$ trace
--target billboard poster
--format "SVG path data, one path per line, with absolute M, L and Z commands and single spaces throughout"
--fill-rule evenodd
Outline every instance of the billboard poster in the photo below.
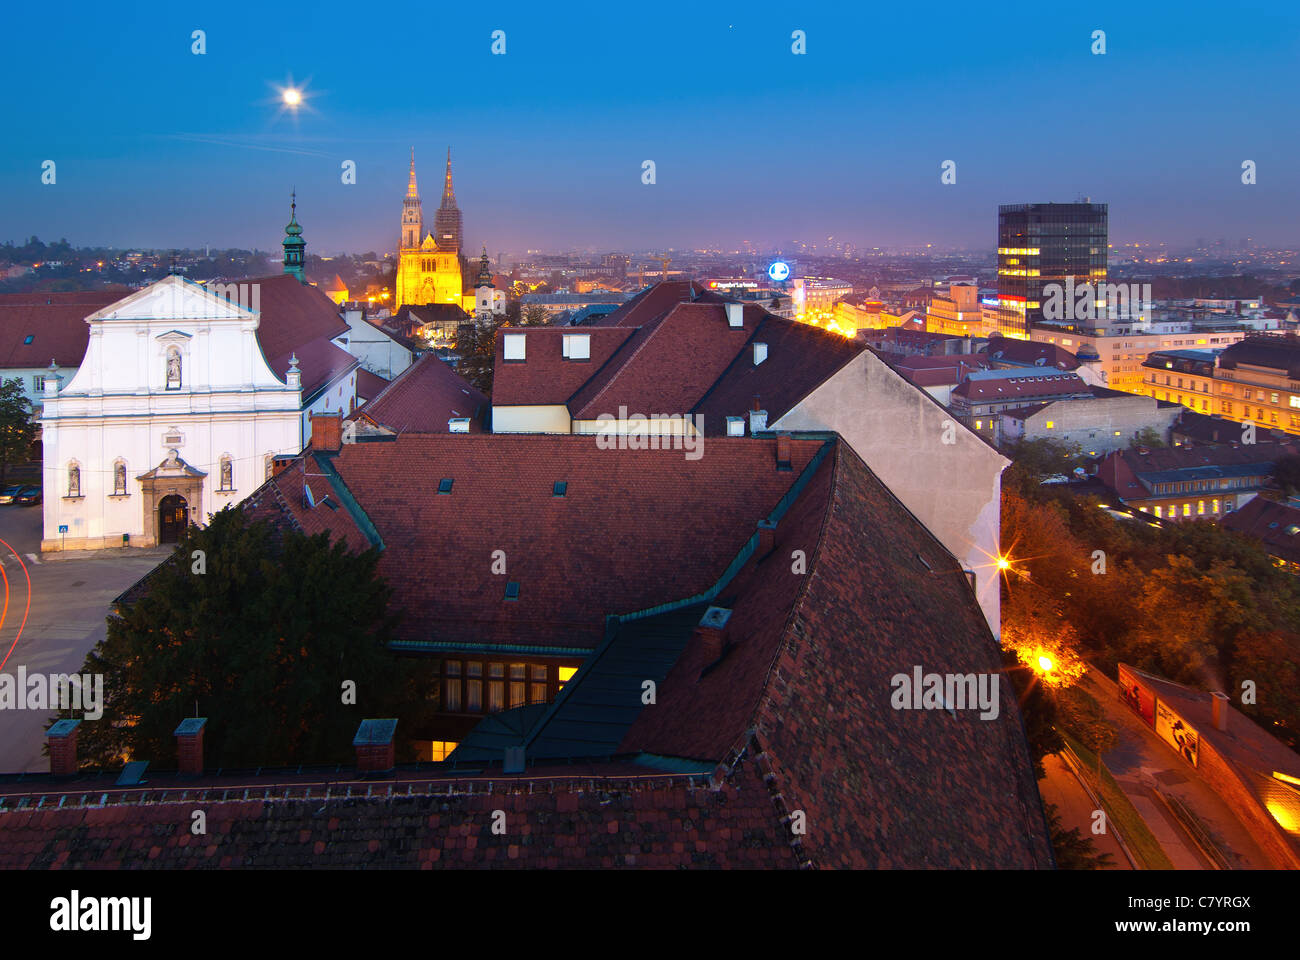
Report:
M 1119 696 L 1148 726 L 1155 727 L 1155 698 L 1153 693 L 1138 682 L 1137 675 L 1122 664 L 1118 669 Z
M 1158 735 L 1173 747 L 1190 763 L 1195 767 L 1198 762 L 1199 734 L 1162 701 L 1156 700 L 1156 721 L 1155 728 Z

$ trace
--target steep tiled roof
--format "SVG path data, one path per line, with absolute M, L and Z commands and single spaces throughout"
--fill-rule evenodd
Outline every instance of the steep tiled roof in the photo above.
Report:
M 1262 476 L 1268 472 L 1268 466 L 1282 456 L 1300 452 L 1293 441 L 1281 442 L 1270 441 L 1243 445 L 1212 445 L 1156 449 L 1142 453 L 1136 450 L 1113 451 L 1102 462 L 1098 471 L 1099 478 L 1120 497 L 1140 498 L 1148 493 L 1142 482 L 1168 482 L 1240 475 L 1248 468 Z
M 891 367 L 903 377 L 918 387 L 941 386 L 951 386 L 959 383 L 971 372 L 985 368 L 986 365 L 982 357 L 969 355 L 909 356 L 889 361 Z
M 709 434 L 725 434 L 727 416 L 746 416 L 756 396 L 761 409 L 768 411 L 768 423 L 773 423 L 797 404 L 813 390 L 865 349 L 862 344 L 810 325 L 766 314 L 759 308 L 753 308 L 761 317 L 748 345 L 741 350 L 691 412 L 705 416 L 705 431 Z M 754 343 L 766 344 L 766 360 L 754 365 Z
M 52 358 L 60 367 L 78 367 L 84 359 L 90 329 L 84 318 L 100 309 L 129 295 L 132 291 L 123 289 L 87 291 L 71 293 L 0 294 L 0 368 L 42 368 L 48 366 Z M 24 342 L 29 335 L 32 339 L 30 345 Z
M 1285 371 L 1291 379 L 1300 379 L 1300 340 L 1291 337 L 1275 336 L 1252 336 L 1229 346 L 1220 354 L 1218 363 L 1221 369 L 1235 369 L 1239 363 Z
M 358 400 L 363 403 L 376 397 L 389 385 L 390 381 L 363 368 L 357 371 L 356 389 Z
M 566 403 L 636 331 L 622 328 L 586 327 L 581 330 L 547 326 L 500 328 L 496 336 L 492 402 L 496 405 L 558 405 Z M 566 360 L 563 356 L 563 336 L 576 333 L 588 334 L 590 338 L 590 359 L 585 361 Z M 505 334 L 526 334 L 526 358 L 524 362 L 505 362 L 503 354 Z
M 1076 374 L 1060 374 L 1050 370 L 1039 373 L 1007 370 L 1014 376 L 984 378 L 984 372 L 975 372 L 953 389 L 953 395 L 963 397 L 972 402 L 1010 400 L 1076 394 L 1090 394 L 1090 387 Z
M 692 302 L 671 302 L 671 298 L 690 294 L 688 283 L 660 283 L 641 296 L 663 287 L 656 300 L 645 299 L 638 315 L 648 322 L 636 327 L 622 325 L 612 329 L 630 335 L 618 342 L 601 339 L 602 327 L 592 327 L 592 363 L 580 365 L 562 359 L 557 332 L 535 336 L 530 328 L 525 362 L 504 364 L 498 343 L 493 397 L 496 406 L 566 402 L 574 420 L 593 420 L 604 414 L 617 416 L 622 406 L 631 414 L 698 414 L 704 416 L 707 434 L 724 434 L 727 416 L 745 416 L 757 394 L 771 423 L 866 347 L 809 325 L 776 317 L 754 303 L 744 303 L 742 328 L 729 327 L 725 307 L 727 298 L 704 292 Z M 754 343 L 766 345 L 766 360 L 755 366 Z M 588 375 L 574 386 L 581 372 L 574 367 L 585 367 Z
M 602 638 L 605 614 L 627 612 L 694 595 L 716 581 L 761 519 L 774 507 L 821 443 L 793 441 L 792 472 L 776 470 L 775 440 L 710 439 L 704 457 L 688 461 L 681 450 L 599 450 L 593 437 L 432 434 L 407 434 L 394 441 L 346 444 L 338 455 L 315 458 L 337 475 L 385 545 L 379 572 L 389 580 L 407 617 L 398 631 L 402 639 L 468 644 L 501 643 L 593 650 Z M 340 524 L 343 533 L 356 521 L 347 511 L 304 507 L 301 475 L 292 468 L 274 480 L 299 523 Z M 508 576 L 490 575 L 492 554 L 505 551 Z M 520 583 L 519 600 L 506 602 L 503 595 L 507 580 Z M 453 480 L 450 494 L 437 493 L 442 478 Z M 568 482 L 564 497 L 552 494 L 556 481 Z
M 481 418 L 488 400 L 485 396 L 456 373 L 451 366 L 432 354 L 424 354 L 353 415 L 398 433 L 447 433 L 449 418 L 470 418 L 470 432 L 482 432 Z
M 999 337 L 991 340 L 986 348 L 979 353 L 992 363 L 1000 363 L 1065 370 L 1076 370 L 1080 365 L 1078 357 L 1056 344 L 1022 340 L 1013 338 Z
M 527 776 L 458 777 L 453 773 L 398 774 L 394 782 L 361 781 L 333 770 L 296 775 L 187 779 L 149 774 L 149 789 L 113 789 L 113 776 L 21 785 L 21 792 L 37 791 L 38 797 L 0 796 L 0 869 L 61 868 L 207 869 L 220 868 L 590 868 L 793 868 L 799 865 L 788 831 L 755 764 L 738 762 L 715 776 L 671 774 L 628 764 L 531 769 Z M 191 835 L 189 811 L 201 802 L 209 826 L 205 836 Z M 496 810 L 506 811 L 505 833 L 494 832 Z M 49 804 L 38 799 L 53 790 Z
M 690 302 L 705 292 L 703 287 L 691 281 L 667 280 L 652 285 L 641 291 L 604 318 L 592 321 L 592 325 L 639 327 L 658 319 L 679 303 Z
M 283 381 L 292 355 L 298 356 L 304 399 L 308 400 L 336 378 L 359 364 L 358 360 L 330 341 L 349 330 L 337 307 L 319 288 L 304 284 L 288 273 L 247 281 L 259 285 L 261 319 L 256 333 L 264 356 L 273 373 Z
M 1300 509 L 1258 496 L 1223 519 L 1223 526 L 1256 537 L 1262 541 L 1270 554 L 1291 562 L 1300 563 Z

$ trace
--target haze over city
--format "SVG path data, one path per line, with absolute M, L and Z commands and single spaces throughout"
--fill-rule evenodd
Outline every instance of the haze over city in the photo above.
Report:
M 1043 18 L 1041 4 L 802 7 L 766 3 L 731 12 L 682 4 L 477 10 L 424 5 L 395 18 L 341 3 L 140 8 L 86 4 L 64 19 L 32 4 L 8 11 L 9 146 L 0 157 L 0 239 L 68 237 L 75 245 L 275 248 L 292 188 L 316 252 L 390 250 L 395 242 L 391 211 L 403 192 L 410 147 L 430 178 L 451 145 L 469 249 L 737 247 L 746 239 L 765 247 L 832 236 L 863 246 L 989 247 L 995 205 L 1026 196 L 1063 201 L 1089 196 L 1109 201 L 1113 242 L 1250 237 L 1261 245 L 1292 246 L 1300 181 L 1292 164 L 1300 134 L 1288 121 L 1300 16 L 1294 7 L 1196 2 L 1152 8 L 1105 2 Z M 304 93 L 301 109 L 284 110 L 278 91 L 293 84 Z M 1108 29 L 1105 56 L 1091 54 L 1089 36 Z M 807 54 L 791 55 L 793 30 L 805 31 Z M 1241 184 L 1241 163 L 1257 163 L 1257 184 Z M 42 162 L 57 162 L 57 184 L 42 184 Z M 944 160 L 956 162 L 956 183 L 939 182 Z M 357 163 L 356 184 L 340 183 L 345 160 Z M 491 54 L 494 30 L 505 31 L 505 55 Z M 644 160 L 656 162 L 656 183 L 641 183 Z M 191 52 L 196 29 L 206 30 L 206 53 Z

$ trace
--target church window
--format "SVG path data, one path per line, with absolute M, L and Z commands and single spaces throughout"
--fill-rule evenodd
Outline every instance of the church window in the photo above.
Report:
M 182 381 L 182 362 L 180 352 L 176 347 L 170 347 L 167 352 L 166 369 L 166 389 L 171 390 L 181 389 Z
M 79 466 L 75 461 L 68 466 L 68 475 L 67 496 L 71 498 L 81 497 L 81 475 Z
M 114 496 L 127 496 L 126 482 L 126 466 L 124 460 L 118 459 L 114 464 Z

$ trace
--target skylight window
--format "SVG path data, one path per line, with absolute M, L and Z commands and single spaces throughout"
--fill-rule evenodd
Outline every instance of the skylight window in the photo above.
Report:
M 553 486 L 553 497 L 564 497 L 567 492 L 567 481 L 556 481 Z
M 439 480 L 438 491 L 441 494 L 451 494 L 453 483 L 454 482 L 453 478 L 443 478 Z
M 27 335 L 24 340 L 24 345 L 29 345 L 33 343 L 34 339 L 34 335 Z
M 519 597 L 520 583 L 512 581 L 506 584 L 505 593 L 505 599 L 508 601 L 517 601 Z
M 508 333 L 503 335 L 503 360 L 522 362 L 526 360 L 526 334 L 518 333 Z

